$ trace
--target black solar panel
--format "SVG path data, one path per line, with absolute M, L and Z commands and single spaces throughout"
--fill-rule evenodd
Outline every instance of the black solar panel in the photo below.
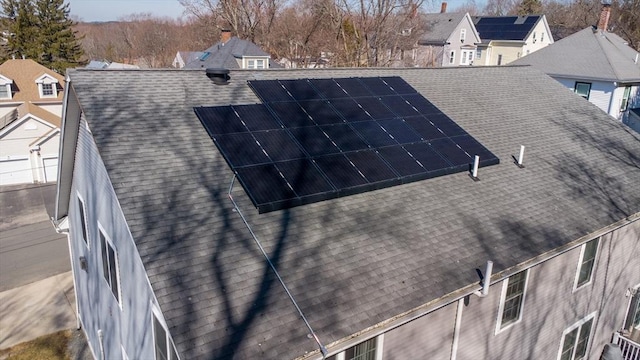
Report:
M 475 26 L 481 38 L 488 40 L 524 40 L 525 38 L 533 28 L 535 24 L 538 20 L 540 16 L 529 16 L 525 19 L 519 18 L 516 16 L 509 16 L 505 17 L 482 17 L 477 20 Z
M 399 77 L 359 78 L 249 81 L 250 86 L 262 100 L 263 104 L 194 108 L 195 112 L 260 212 L 265 212 L 329 199 L 468 170 L 475 155 L 480 155 L 480 166 L 496 165 L 500 160 L 435 106 Z

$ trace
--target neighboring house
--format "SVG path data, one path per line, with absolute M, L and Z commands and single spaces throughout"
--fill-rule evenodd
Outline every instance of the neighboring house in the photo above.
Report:
M 435 14 L 426 14 L 425 17 L 427 25 L 425 34 L 418 42 L 417 52 L 416 56 L 418 65 L 428 67 L 473 65 L 475 61 L 476 51 L 476 43 L 480 43 L 480 37 L 476 31 L 471 18 L 468 13 L 450 13 L 443 12 Z
M 56 181 L 58 155 L 60 119 L 62 108 L 64 77 L 30 59 L 11 59 L 0 65 L 0 185 Z
M 627 42 L 617 35 L 607 31 L 609 5 L 604 5 L 598 26 L 584 29 L 559 41 L 552 45 L 514 63 L 521 65 L 530 65 L 544 72 L 558 81 L 562 84 L 615 118 L 624 122 L 640 133 L 640 123 L 629 115 L 629 109 L 640 108 L 640 54 L 628 45 Z
M 266 69 L 280 67 L 278 63 L 272 61 L 270 55 L 255 44 L 249 41 L 240 39 L 234 36 L 232 37 L 230 31 L 223 31 L 219 42 L 202 52 L 178 52 L 173 62 L 174 67 L 191 69 L 196 68 L 256 69 Z
M 482 40 L 477 46 L 475 65 L 503 65 L 535 52 L 549 45 L 554 42 L 548 23 L 544 15 L 527 15 L 521 16 L 482 17 L 478 16 L 472 17 L 478 34 Z
M 137 65 L 127 64 L 123 63 L 103 61 L 91 60 L 93 61 L 90 61 L 86 68 L 91 69 L 139 69 L 141 68 Z
M 211 81 L 203 71 L 101 71 L 82 69 L 69 71 L 55 221 L 58 230 L 68 232 L 80 323 L 96 359 L 322 359 L 321 348 L 331 360 L 370 359 L 597 359 L 618 330 L 627 329 L 615 340 L 627 344 L 639 327 L 640 239 L 640 142 L 626 127 L 569 92 L 548 76 L 530 67 L 461 67 L 430 69 L 398 69 L 344 68 L 274 71 L 230 71 L 227 85 Z M 481 167 L 475 180 L 464 172 L 402 183 L 392 177 L 458 160 L 467 169 L 473 156 L 446 144 L 458 141 L 479 149 L 468 133 L 500 159 L 500 164 Z M 363 181 L 381 189 L 362 192 L 348 186 L 339 198 L 322 197 L 305 199 L 306 191 Z M 378 151 L 389 156 L 389 164 L 360 162 L 373 154 L 355 138 L 345 143 L 340 135 L 359 132 L 368 143 L 390 144 Z M 282 209 L 261 213 L 253 206 L 257 198 L 294 193 L 301 197 L 278 204 Z M 344 153 L 297 162 L 272 162 L 279 158 L 332 151 L 337 145 Z M 320 165 L 339 168 L 330 179 L 312 176 Z M 252 89 L 258 89 L 272 101 L 269 112 Z M 245 160 L 266 161 L 251 171 L 241 168 Z M 369 118 L 377 113 L 403 117 L 375 122 Z M 220 141 L 238 150 L 222 154 L 215 143 Z M 200 120 L 196 113 L 220 116 L 223 121 Z M 390 94 L 362 101 L 368 90 Z M 526 146 L 522 167 L 511 161 Z M 375 183 L 376 174 L 388 174 L 391 183 Z M 237 166 L 239 182 L 224 157 Z M 304 152 L 290 139 L 293 134 L 304 146 Z M 307 123 L 306 127 L 287 127 L 293 122 Z M 362 165 L 362 175 L 348 158 Z M 270 144 L 269 152 L 252 150 Z M 449 116 L 455 123 L 440 122 Z M 492 272 L 484 268 L 492 260 Z

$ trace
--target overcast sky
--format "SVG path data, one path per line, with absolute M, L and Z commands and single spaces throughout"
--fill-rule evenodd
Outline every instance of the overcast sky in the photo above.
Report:
M 176 18 L 181 16 L 184 10 L 177 0 L 67 0 L 70 5 L 71 15 L 79 18 L 80 20 L 89 22 L 94 21 L 113 21 L 134 13 L 150 13 L 155 16 Z M 448 9 L 453 10 L 458 6 L 465 3 L 465 0 L 448 0 Z M 439 11 L 440 7 L 440 1 L 433 0 L 434 6 L 426 9 L 430 11 Z

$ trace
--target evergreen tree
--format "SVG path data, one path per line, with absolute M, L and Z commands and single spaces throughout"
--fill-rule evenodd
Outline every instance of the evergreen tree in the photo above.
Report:
M 80 45 L 73 29 L 74 23 L 69 17 L 69 4 L 64 4 L 64 0 L 36 0 L 37 20 L 40 30 L 37 43 L 40 51 L 38 62 L 45 66 L 55 70 L 63 74 L 66 68 L 78 66 L 81 62 L 83 51 Z
M 3 29 L 7 35 L 6 53 L 2 55 L 5 59 L 14 56 L 18 58 L 23 57 L 31 59 L 60 73 L 64 73 L 67 68 L 80 65 L 83 52 L 73 28 L 74 24 L 69 18 L 69 4 L 64 4 L 64 0 L 0 0 L 3 13 Z

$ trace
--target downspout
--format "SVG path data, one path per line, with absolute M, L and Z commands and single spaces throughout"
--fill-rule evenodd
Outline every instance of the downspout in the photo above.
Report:
M 462 314 L 464 306 L 464 298 L 460 298 L 458 301 L 455 322 L 454 327 L 454 331 L 452 344 L 451 355 L 450 360 L 457 360 L 457 353 L 459 341 L 460 328 L 461 324 Z
M 232 195 L 233 186 L 235 182 L 236 176 L 234 173 L 228 192 L 228 196 L 234 207 L 234 208 L 241 218 L 266 260 L 272 270 L 301 317 L 313 338 L 318 345 L 324 360 L 327 356 L 328 352 L 325 346 L 321 342 L 309 323 L 307 319 L 298 305 L 288 288 L 279 274 L 275 266 L 271 261 L 268 255 L 262 246 L 259 240 L 235 201 Z

